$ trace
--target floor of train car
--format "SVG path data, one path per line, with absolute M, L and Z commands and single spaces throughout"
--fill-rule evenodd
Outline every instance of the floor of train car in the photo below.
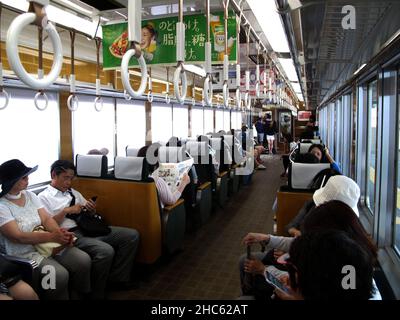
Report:
M 262 155 L 267 170 L 257 170 L 253 176 L 252 183 L 248 186 L 241 188 L 237 194 L 230 198 L 223 209 L 218 209 L 211 217 L 208 222 L 196 231 L 185 235 L 184 250 L 170 258 L 168 261 L 164 261 L 155 266 L 150 274 L 140 274 L 138 288 L 126 291 L 108 292 L 108 299 L 222 299 L 235 299 L 239 296 L 240 288 L 238 265 L 239 258 L 246 250 L 240 241 L 246 233 L 253 232 L 272 233 L 274 224 L 272 208 L 276 193 L 280 185 L 284 182 L 280 175 L 283 169 L 279 155 Z M 259 250 L 259 246 L 255 246 L 253 250 Z

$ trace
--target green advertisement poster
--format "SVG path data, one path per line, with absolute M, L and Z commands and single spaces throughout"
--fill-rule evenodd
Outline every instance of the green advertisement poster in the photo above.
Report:
M 148 65 L 176 66 L 176 29 L 177 17 L 166 18 L 142 21 L 142 32 L 141 47 L 143 51 L 145 59 Z M 125 53 L 129 44 L 128 39 L 127 23 L 118 23 L 106 25 L 102 27 L 103 37 L 103 69 L 115 69 L 120 67 L 123 54 Z M 205 15 L 192 15 L 183 17 L 186 28 L 185 35 L 185 62 L 190 63 L 203 63 L 205 60 L 205 44 L 207 36 L 206 29 L 206 19 Z M 223 60 L 225 40 L 224 29 L 224 15 L 222 13 L 212 15 L 211 20 L 211 26 L 212 64 L 222 64 Z M 236 18 L 234 14 L 230 14 L 228 21 L 228 43 L 229 59 L 231 63 L 236 63 Z M 129 65 L 133 66 L 138 65 L 136 59 L 132 58 Z

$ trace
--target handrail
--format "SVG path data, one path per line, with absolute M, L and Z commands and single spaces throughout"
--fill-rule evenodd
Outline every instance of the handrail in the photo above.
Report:
M 141 48 L 139 44 L 141 39 L 141 20 L 142 0 L 130 0 L 128 3 L 128 38 L 130 42 L 130 49 L 126 51 L 122 58 L 121 65 L 121 78 L 125 91 L 133 97 L 140 97 L 144 92 L 146 88 L 147 84 L 147 80 L 148 76 L 147 67 Z M 141 79 L 139 89 L 136 91 L 132 89 L 129 79 L 129 60 L 134 56 L 135 56 L 139 64 L 141 72 Z
M 176 25 L 176 36 L 177 40 L 176 51 L 177 67 L 174 74 L 174 88 L 175 96 L 177 100 L 180 104 L 184 104 L 187 92 L 187 80 L 186 73 L 184 68 L 185 46 L 185 26 L 183 20 L 183 0 L 179 0 L 179 20 Z M 182 92 L 180 92 L 179 85 L 179 80 L 181 80 Z
M 48 4 L 49 0 L 42 0 L 40 4 L 34 0 L 30 0 L 30 5 L 29 12 L 20 15 L 15 18 L 11 24 L 7 32 L 6 49 L 9 64 L 12 70 L 13 70 L 20 80 L 30 87 L 37 90 L 42 90 L 50 86 L 59 76 L 62 67 L 63 59 L 62 44 L 56 29 L 50 21 L 48 21 L 45 8 Z M 32 23 L 36 23 L 41 28 L 47 32 L 52 43 L 54 51 L 54 55 L 52 67 L 50 72 L 46 77 L 37 79 L 28 74 L 24 68 L 19 57 L 18 50 L 18 39 L 23 28 Z

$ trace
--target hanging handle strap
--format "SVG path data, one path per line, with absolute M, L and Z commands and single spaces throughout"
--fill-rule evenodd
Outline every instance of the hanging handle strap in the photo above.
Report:
M 78 98 L 75 93 L 76 92 L 75 73 L 75 69 L 74 46 L 76 34 L 75 31 L 70 31 L 71 47 L 71 65 L 70 80 L 69 78 L 70 84 L 70 94 L 67 100 L 67 106 L 70 111 L 76 111 L 79 103 Z
M 101 91 L 100 70 L 100 57 L 101 39 L 99 38 L 95 38 L 96 52 L 96 97 L 94 103 L 95 110 L 99 112 L 103 109 L 103 100 L 101 96 Z

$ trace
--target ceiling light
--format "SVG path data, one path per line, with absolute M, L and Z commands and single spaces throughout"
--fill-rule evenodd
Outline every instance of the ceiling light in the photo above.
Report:
M 296 93 L 297 97 L 300 101 L 304 102 L 304 98 L 302 94 L 303 93 Z
M 355 71 L 353 75 L 355 75 L 359 73 L 366 65 L 366 63 L 363 64 Z
M 69 0 L 58 0 L 58 2 L 62 3 L 66 6 L 74 10 L 75 11 L 77 11 L 87 15 L 92 16 L 93 14 L 93 10 L 90 10 L 85 8 L 80 5 Z
M 272 48 L 276 52 L 290 52 L 286 35 L 280 15 L 277 11 L 275 0 L 246 0 L 252 10 L 268 41 Z
M 189 64 L 185 64 L 184 67 L 185 70 L 189 72 L 193 73 L 201 77 L 205 77 L 206 75 L 206 73 L 204 69 L 195 65 Z
M 291 84 L 295 92 L 301 92 L 301 88 L 299 83 L 293 82 Z
M 52 5 L 46 5 L 46 13 L 50 21 L 54 22 L 58 25 L 71 29 L 75 30 L 92 37 L 102 37 L 102 30 L 100 25 L 97 29 L 97 23 L 84 19 L 66 11 Z M 26 0 L 1 0 L 2 4 L 7 6 L 19 10 L 17 11 L 27 12 L 29 4 Z M 94 33 L 97 31 L 96 36 Z
M 287 59 L 279 58 L 279 61 L 286 74 L 287 78 L 292 82 L 298 82 L 298 78 L 297 75 L 292 59 Z

